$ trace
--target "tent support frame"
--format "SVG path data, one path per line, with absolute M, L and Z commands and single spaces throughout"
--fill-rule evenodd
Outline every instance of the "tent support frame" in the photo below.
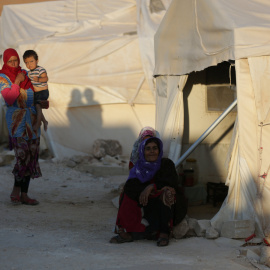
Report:
M 220 115 L 206 131 L 193 143 L 190 147 L 178 160 L 175 165 L 176 168 L 189 156 L 204 139 L 210 134 L 225 117 L 232 111 L 237 104 L 237 99 L 235 99 L 233 103 Z

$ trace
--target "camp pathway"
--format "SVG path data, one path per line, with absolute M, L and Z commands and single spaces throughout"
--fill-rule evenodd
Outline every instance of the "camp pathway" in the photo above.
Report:
M 176 240 L 172 239 L 168 247 L 157 247 L 155 241 L 140 241 L 118 245 L 109 243 L 109 239 L 113 236 L 113 229 L 117 210 L 112 203 L 112 199 L 118 194 L 117 188 L 125 179 L 125 175 L 115 175 L 108 177 L 96 177 L 90 174 L 66 167 L 65 165 L 48 160 L 41 162 L 43 177 L 32 181 L 30 188 L 30 196 L 37 198 L 40 202 L 38 206 L 10 205 L 9 194 L 13 183 L 12 170 L 12 165 L 0 167 L 0 212 L 2 213 L 0 221 L 0 270 L 36 270 L 53 269 L 78 270 L 89 269 L 93 270 L 110 269 L 132 270 L 139 269 L 168 269 L 172 270 L 177 269 L 220 269 L 241 270 L 254 268 L 245 258 L 239 255 L 238 242 L 228 239 L 209 240 L 196 237 Z

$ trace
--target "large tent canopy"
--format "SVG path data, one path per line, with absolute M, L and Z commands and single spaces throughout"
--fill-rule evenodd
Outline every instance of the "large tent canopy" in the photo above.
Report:
M 123 154 L 128 155 L 132 147 L 132 143 L 142 127 L 149 125 L 155 126 L 155 89 L 153 76 L 154 62 L 154 34 L 169 5 L 172 0 L 66 0 L 24 4 L 5 5 L 2 12 L 0 48 L 1 54 L 6 48 L 13 47 L 22 56 L 25 50 L 33 49 L 39 54 L 39 64 L 46 69 L 49 77 L 50 109 L 43 112 L 49 121 L 49 127 L 46 137 L 55 156 L 60 159 L 64 157 L 82 153 L 88 154 L 95 139 L 115 139 L 120 141 L 123 148 Z M 0 118 L 2 111 L 0 107 Z
M 56 89 L 61 99 L 53 95 L 52 99 L 56 98 L 58 107 L 67 105 L 73 107 L 78 106 L 80 101 L 74 97 L 71 101 L 67 91 L 67 85 L 71 92 L 75 87 L 79 89 L 88 87 L 94 91 L 96 104 L 136 102 L 147 103 L 153 103 L 153 97 L 147 84 L 143 80 L 145 76 L 143 71 L 137 33 L 137 16 L 136 1 L 132 0 L 94 1 L 81 1 L 69 0 L 65 1 L 56 1 L 28 4 L 8 5 L 3 7 L 2 18 L 2 29 L 1 48 L 15 47 L 21 55 L 28 49 L 35 49 L 40 57 L 40 61 L 48 71 L 51 88 Z M 143 98 L 139 95 L 136 100 L 132 100 L 139 86 L 144 93 Z M 84 100 L 86 105 L 93 105 L 90 98 Z
M 154 72 L 155 75 L 180 75 L 187 74 L 194 71 L 199 71 L 225 61 L 264 55 L 269 55 L 270 47 L 270 18 L 269 14 L 270 4 L 268 0 L 254 0 L 250 1 L 240 0 L 235 1 L 219 0 L 207 0 L 203 1 L 193 0 L 182 0 L 178 1 L 173 1 L 162 22 L 155 36 L 155 52 L 156 64 Z
M 229 162 L 226 184 L 229 185 L 229 193 L 220 211 L 212 220 L 212 225 L 220 230 L 223 222 L 230 220 L 254 220 L 256 225 L 256 234 L 262 236 L 269 235 L 270 229 L 270 184 L 269 180 L 270 166 L 269 160 L 270 150 L 270 145 L 268 141 L 270 136 L 270 93 L 269 89 L 270 79 L 270 2 L 266 0 L 255 0 L 251 1 L 239 0 L 207 0 L 203 1 L 191 0 L 173 0 L 155 36 L 155 67 L 154 74 L 157 78 L 157 108 L 158 120 L 163 119 L 158 129 L 162 130 L 161 136 L 166 136 L 171 142 L 169 146 L 175 151 L 170 156 L 177 158 L 181 151 L 181 141 L 183 133 L 183 92 L 189 73 L 202 70 L 210 66 L 214 66 L 224 61 L 235 60 L 238 112 L 228 158 Z M 165 112 L 165 117 L 160 112 L 160 111 Z

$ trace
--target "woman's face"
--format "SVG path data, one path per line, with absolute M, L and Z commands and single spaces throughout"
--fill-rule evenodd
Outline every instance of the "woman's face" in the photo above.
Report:
M 152 142 L 148 143 L 145 147 L 144 152 L 145 160 L 149 162 L 153 162 L 157 160 L 159 155 L 159 150 L 157 144 L 155 142 Z
M 19 66 L 19 62 L 17 56 L 11 56 L 9 60 L 7 61 L 7 65 L 11 67 L 17 68 Z

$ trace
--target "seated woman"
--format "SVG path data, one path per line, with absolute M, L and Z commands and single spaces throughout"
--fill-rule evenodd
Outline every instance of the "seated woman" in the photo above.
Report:
M 110 243 L 121 243 L 130 242 L 134 240 L 145 239 L 157 240 L 157 246 L 167 246 L 169 243 L 169 238 L 172 226 L 180 223 L 185 216 L 187 211 L 187 206 L 184 197 L 179 191 L 177 181 L 178 177 L 175 168 L 174 164 L 169 158 L 162 158 L 163 152 L 163 145 L 161 140 L 155 137 L 151 137 L 141 142 L 139 149 L 139 158 L 135 165 L 130 171 L 128 179 L 124 187 L 123 193 L 121 197 L 116 223 L 115 231 L 118 235 L 110 239 Z
M 155 137 L 160 138 L 160 136 L 158 132 L 156 130 L 149 126 L 145 126 L 147 127 L 142 128 L 140 132 L 138 137 L 134 143 L 133 146 L 130 158 L 129 165 L 129 170 L 134 166 L 139 158 L 139 146 L 142 141 L 146 139 L 151 137 Z

